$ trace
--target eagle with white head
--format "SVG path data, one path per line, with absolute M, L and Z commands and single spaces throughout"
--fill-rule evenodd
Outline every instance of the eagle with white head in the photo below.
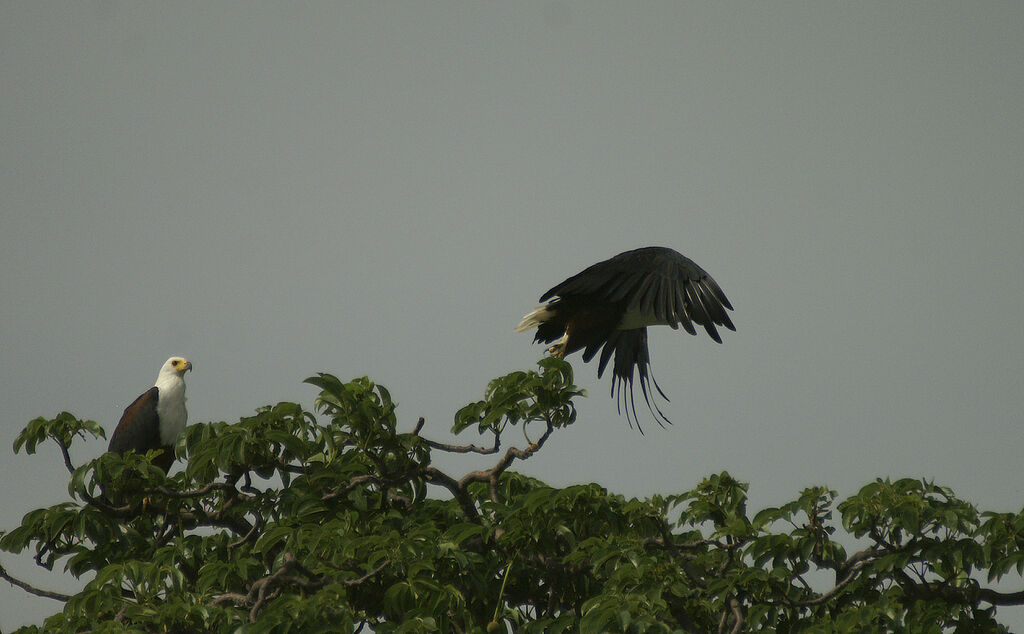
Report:
M 166 473 L 174 460 L 174 446 L 177 437 L 186 426 L 187 418 L 184 373 L 192 369 L 192 363 L 183 357 L 175 356 L 168 359 L 161 368 L 154 386 L 145 392 L 126 408 L 111 438 L 108 450 L 122 454 L 129 450 L 144 453 L 152 449 L 163 450 L 151 461 Z

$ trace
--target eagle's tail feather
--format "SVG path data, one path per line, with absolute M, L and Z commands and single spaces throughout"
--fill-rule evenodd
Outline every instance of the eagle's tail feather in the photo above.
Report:
M 609 337 L 601 356 L 601 362 L 599 366 L 599 378 L 610 355 L 611 349 L 615 351 L 611 392 L 620 414 L 624 411 L 630 425 L 636 424 L 637 428 L 643 433 L 636 410 L 634 395 L 634 377 L 637 377 L 644 400 L 655 420 L 662 427 L 672 423 L 660 408 L 656 400 L 659 395 L 667 402 L 669 400 L 656 381 L 651 370 L 646 328 L 626 330 L 617 330 Z

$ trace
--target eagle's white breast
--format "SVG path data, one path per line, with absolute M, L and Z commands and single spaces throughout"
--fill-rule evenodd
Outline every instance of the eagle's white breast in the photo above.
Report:
M 185 383 L 182 377 L 175 374 L 166 374 L 162 373 L 156 383 L 159 393 L 157 412 L 160 423 L 160 440 L 163 445 L 174 446 L 178 435 L 186 428 L 187 416 L 185 390 Z

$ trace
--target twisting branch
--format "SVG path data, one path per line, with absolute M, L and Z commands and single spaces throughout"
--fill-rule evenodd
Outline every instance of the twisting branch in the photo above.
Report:
M 59 447 L 61 451 L 65 465 L 70 474 L 74 474 L 75 469 L 71 462 L 68 448 L 62 439 L 56 436 L 52 436 Z
M 733 624 L 732 628 L 728 630 L 728 634 L 739 634 L 742 630 L 745 620 L 742 611 L 742 604 L 734 597 L 730 597 L 728 601 L 728 609 L 723 612 L 719 622 L 718 629 L 719 634 L 726 634 L 726 629 L 732 621 Z
M 292 585 L 304 590 L 315 591 L 337 580 L 313 572 L 301 564 L 292 553 L 286 553 L 282 565 L 272 573 L 253 582 L 246 594 L 236 593 L 224 593 L 209 602 L 210 606 L 232 604 L 238 607 L 249 607 L 249 621 L 255 622 L 266 604 L 281 594 L 285 585 Z M 340 581 L 344 585 L 349 586 L 361 584 L 373 577 L 390 564 L 390 560 L 387 560 L 374 569 L 359 577 Z
M 213 491 L 223 491 L 234 497 L 240 498 L 244 501 L 251 501 L 253 496 L 241 493 L 234 485 L 226 482 L 211 482 L 200 488 L 187 491 L 174 491 L 164 486 L 160 486 L 144 489 L 148 493 L 159 493 L 169 498 L 180 499 L 196 497 L 202 497 Z
M 545 432 L 537 441 L 524 450 L 516 447 L 510 447 L 500 461 L 492 469 L 472 471 L 463 476 L 459 481 L 459 486 L 464 487 L 473 482 L 481 481 L 485 482 L 494 480 L 513 463 L 515 459 L 525 460 L 537 452 L 555 430 L 551 423 L 547 423 Z
M 548 421 L 544 434 L 526 449 L 510 447 L 501 459 L 491 469 L 471 471 L 458 480 L 432 466 L 422 466 L 419 473 L 430 483 L 444 487 L 457 499 L 469 520 L 479 522 L 479 515 L 472 497 L 468 491 L 468 486 L 475 482 L 488 482 L 492 500 L 498 501 L 497 488 L 499 477 L 516 459 L 525 460 L 538 451 L 554 431 L 553 425 Z M 423 439 L 429 446 L 459 453 L 467 453 L 472 452 L 486 454 L 496 453 L 500 445 L 500 432 L 495 432 L 495 444 L 493 448 L 484 450 L 473 445 L 463 446 L 448 445 Z
M 735 623 L 733 629 L 731 630 L 731 634 L 739 634 L 742 630 L 743 625 L 745 620 L 742 611 L 742 607 L 739 601 L 735 597 L 731 597 L 729 601 L 731 610 L 735 619 Z
M 231 559 L 231 555 L 234 549 L 239 547 L 256 537 L 262 530 L 264 524 L 264 520 L 263 516 L 257 516 L 256 520 L 249 532 L 237 540 L 228 544 L 228 558 Z
M 383 488 L 381 480 L 375 474 L 363 474 L 350 479 L 346 485 L 336 490 L 321 496 L 321 500 L 325 502 L 331 501 L 343 497 L 356 488 L 364 484 L 373 484 Z
M 0 577 L 11 584 L 20 588 L 31 594 L 42 597 L 56 600 L 66 602 L 71 598 L 71 596 L 51 591 L 40 589 L 11 576 L 1 564 L 0 566 Z
M 127 504 L 119 506 L 115 506 L 109 503 L 105 497 L 95 497 L 83 492 L 80 496 L 86 503 L 97 508 L 105 514 L 111 517 L 118 518 L 128 518 L 134 515 L 131 505 Z
M 458 445 L 440 442 L 421 437 L 424 442 L 432 448 L 452 453 L 475 453 L 483 455 L 489 455 L 497 453 L 500 448 L 500 433 L 492 429 L 494 437 L 494 443 L 492 447 L 481 447 L 473 444 L 463 445 Z
M 802 606 L 812 606 L 821 604 L 826 602 L 840 592 L 853 581 L 858 577 L 861 570 L 869 563 L 872 559 L 866 558 L 858 561 L 848 568 L 845 576 L 840 580 L 836 584 L 833 588 L 826 592 L 811 599 L 802 601 L 792 602 L 793 605 Z
M 474 502 L 464 485 L 447 474 L 432 466 L 421 467 L 420 472 L 427 482 L 444 487 L 452 494 L 459 503 L 467 517 L 471 521 L 479 523 L 479 515 Z

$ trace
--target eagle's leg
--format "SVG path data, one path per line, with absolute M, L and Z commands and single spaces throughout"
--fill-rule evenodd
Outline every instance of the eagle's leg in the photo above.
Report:
M 546 351 L 551 354 L 552 357 L 560 359 L 564 358 L 569 337 L 568 331 L 551 346 Z

